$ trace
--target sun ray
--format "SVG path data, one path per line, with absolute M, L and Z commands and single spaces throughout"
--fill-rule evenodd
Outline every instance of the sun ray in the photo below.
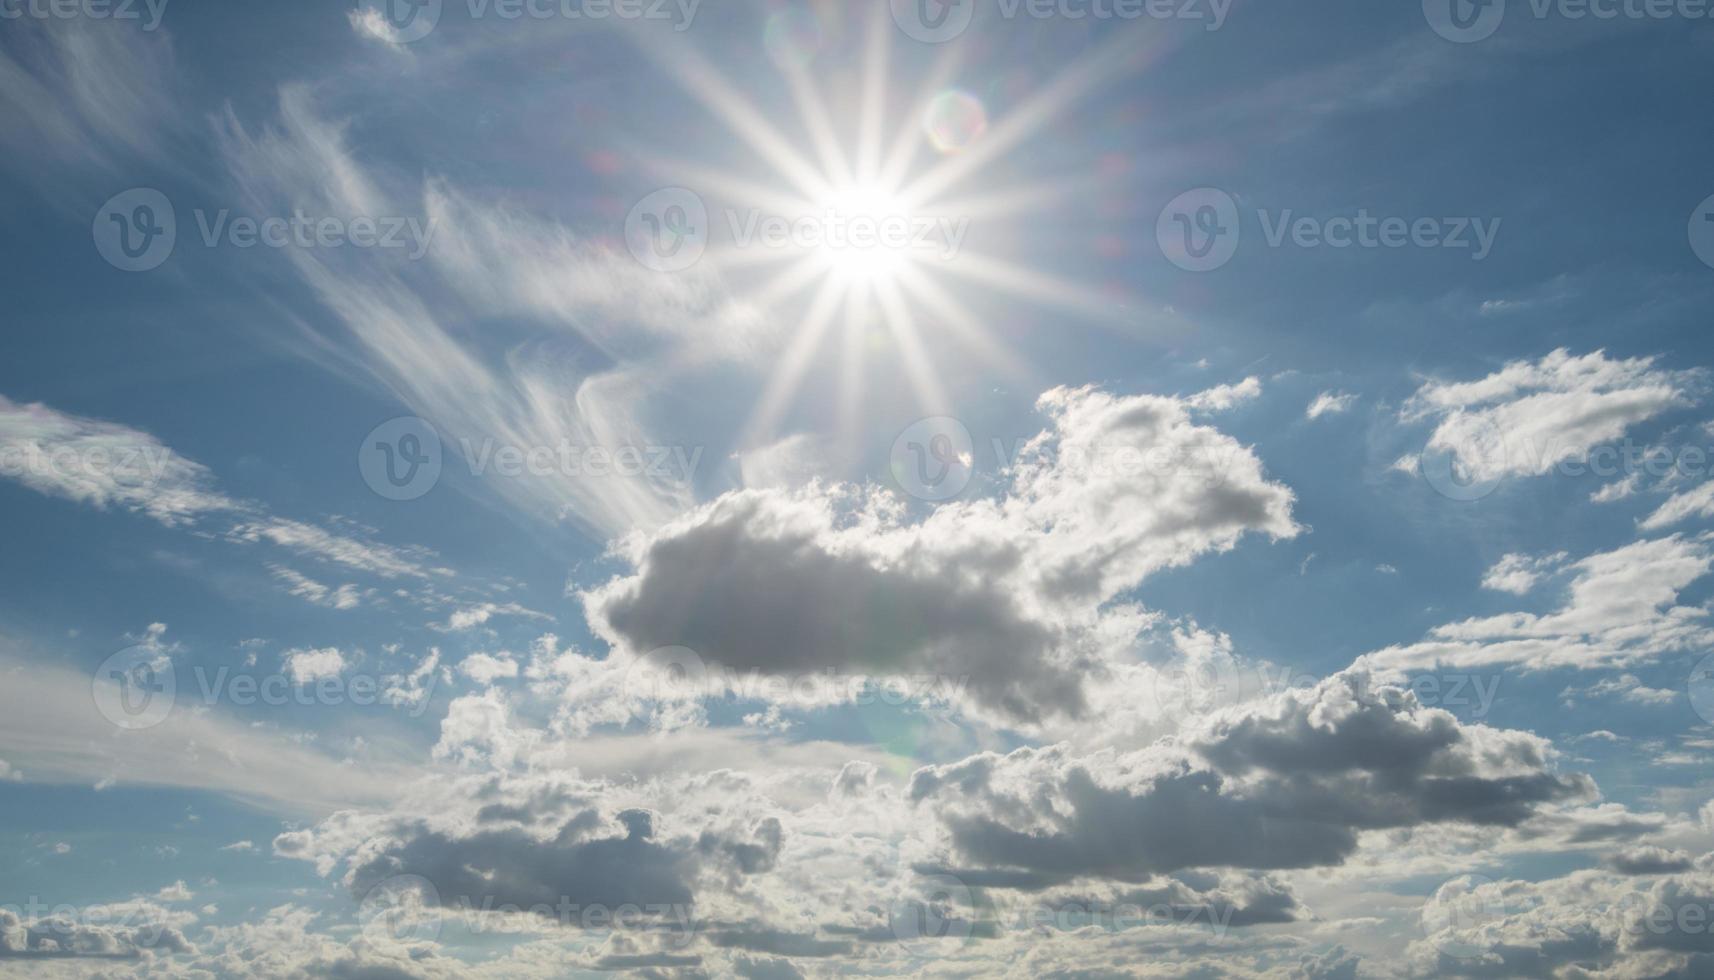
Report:
M 932 360 L 923 344 L 908 306 L 896 282 L 884 280 L 876 283 L 876 291 L 885 324 L 901 352 L 901 361 L 919 406 L 929 414 L 938 415 L 949 414 L 950 409 L 936 380 Z
M 823 281 L 804 320 L 771 374 L 768 383 L 745 425 L 742 445 L 751 446 L 762 444 L 771 437 L 791 398 L 796 392 L 800 382 L 832 321 L 846 287 L 835 278 L 827 277 Z
M 802 123 L 809 134 L 822 164 L 824 177 L 834 185 L 850 183 L 853 179 L 850 165 L 831 127 L 831 118 L 813 82 L 801 66 L 794 63 L 784 69 L 788 83 L 788 89 L 797 107 Z
M 966 347 L 1013 383 L 1029 380 L 1034 375 L 1025 363 L 995 339 L 952 294 L 923 272 L 913 268 L 901 270 L 899 281 L 904 290 L 938 319 L 938 325 L 951 331 Z
M 857 139 L 857 165 L 855 177 L 858 183 L 871 184 L 878 181 L 887 91 L 887 67 L 890 60 L 891 26 L 883 4 L 872 4 L 868 21 Z
M 1000 259 L 980 255 L 965 251 L 953 262 L 944 263 L 943 268 L 953 275 L 975 281 L 1007 293 L 1050 305 L 1100 321 L 1113 321 L 1116 313 L 1112 303 L 1092 298 L 1090 289 L 1059 277 Z
M 687 93 L 715 113 L 764 160 L 808 198 L 819 199 L 829 192 L 829 183 L 752 104 L 745 100 L 719 72 L 688 44 L 674 40 L 662 39 L 642 44 L 643 50 L 676 79 Z
M 906 114 L 876 181 L 881 186 L 896 187 L 901 184 L 923 140 L 920 123 L 936 93 L 947 86 L 956 75 L 963 62 L 963 47 L 953 46 L 945 49 L 939 54 Z
M 932 199 L 1013 148 L 1057 117 L 1096 86 L 1111 77 L 1137 68 L 1139 60 L 1136 45 L 1138 31 L 1124 31 L 1105 42 L 1096 52 L 1059 75 L 1041 91 L 1010 113 L 970 150 L 949 158 L 904 188 L 900 196 L 912 200 Z M 1158 38 L 1166 32 L 1156 32 Z
M 780 214 L 796 213 L 810 207 L 809 199 L 764 183 L 690 162 L 657 155 L 642 155 L 638 160 L 644 168 L 666 180 L 679 182 L 710 194 L 768 209 Z

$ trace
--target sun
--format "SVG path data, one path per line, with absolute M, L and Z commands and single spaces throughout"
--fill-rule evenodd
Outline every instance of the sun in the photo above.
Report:
M 843 282 L 849 288 L 872 287 L 895 284 L 901 269 L 916 258 L 918 229 L 929 227 L 929 218 L 912 214 L 896 190 L 876 184 L 852 184 L 833 190 L 818 203 L 814 217 L 827 231 L 816 248 L 817 256 L 827 274 Z
M 1114 327 L 1115 308 L 1091 288 L 981 251 L 980 232 L 991 229 L 999 240 L 1016 240 L 1023 215 L 1050 211 L 1079 182 L 1066 174 L 1019 186 L 953 193 L 980 184 L 987 165 L 1039 134 L 1072 104 L 1122 72 L 1136 69 L 1160 44 L 1122 32 L 994 121 L 980 98 L 954 86 L 963 57 L 957 44 L 942 50 L 908 101 L 892 99 L 889 89 L 893 26 L 884 3 L 868 5 L 855 110 L 831 114 L 809 71 L 818 52 L 793 48 L 774 61 L 797 111 L 801 135 L 795 140 L 682 37 L 638 34 L 644 51 L 766 165 L 761 175 L 712 168 L 678 155 L 644 160 L 660 177 L 726 202 L 744 202 L 743 215 L 728 222 L 745 230 L 744 242 L 712 243 L 703 259 L 744 290 L 735 299 L 745 309 L 770 314 L 792 325 L 742 437 L 754 446 L 770 441 L 817 359 L 832 354 L 840 366 L 839 427 L 847 436 L 859 430 L 864 366 L 875 330 L 882 334 L 923 414 L 947 414 L 946 372 L 929 351 L 946 352 L 1007 382 L 1029 383 L 1031 371 L 968 308 L 957 287 L 1057 308 Z M 819 43 L 820 33 L 805 31 L 789 36 L 804 44 Z

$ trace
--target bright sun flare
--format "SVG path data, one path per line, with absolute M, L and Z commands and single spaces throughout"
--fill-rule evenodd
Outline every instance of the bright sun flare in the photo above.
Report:
M 1028 378 L 1029 371 L 964 304 L 950 280 L 962 280 L 992 297 L 1025 299 L 1112 324 L 1115 310 L 1091 288 L 980 251 L 977 243 L 984 228 L 1002 231 L 1021 214 L 1044 211 L 1077 182 L 1069 178 L 952 197 L 948 194 L 981 175 L 986 165 L 1025 142 L 1100 83 L 1140 64 L 1138 44 L 1110 44 L 1038 90 L 991 127 L 982 100 L 950 86 L 959 67 L 951 45 L 930 69 L 890 135 L 887 128 L 891 31 L 885 4 L 870 5 L 856 110 L 833 115 L 807 72 L 816 52 L 795 51 L 778 62 L 806 139 L 793 140 L 696 50 L 669 39 L 655 40 L 645 50 L 773 170 L 765 181 L 671 157 L 651 160 L 657 172 L 747 212 L 766 212 L 769 248 L 748 243 L 712 244 L 704 260 L 739 287 L 741 307 L 795 324 L 748 422 L 745 439 L 755 445 L 771 439 L 818 355 L 831 347 L 840 364 L 840 427 L 853 429 L 863 412 L 864 362 L 872 349 L 891 349 L 924 415 L 948 411 L 939 368 L 923 336 L 1011 382 Z M 848 120 L 856 131 L 836 134 L 835 123 Z M 732 225 L 755 229 L 757 221 L 747 218 Z M 877 347 L 872 330 L 891 341 Z M 838 342 L 828 335 L 840 324 Z
M 910 213 L 895 192 L 876 185 L 853 184 L 836 190 L 823 199 L 812 218 L 828 230 L 817 249 L 827 271 L 853 288 L 863 284 L 893 283 L 900 267 L 912 260 L 912 236 L 922 220 Z

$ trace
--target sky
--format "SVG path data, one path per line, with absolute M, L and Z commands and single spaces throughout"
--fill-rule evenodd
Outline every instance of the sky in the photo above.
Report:
M 0 976 L 273 978 L 1010 976 L 1017 977 L 1696 977 L 1714 975 L 1714 339 L 1714 141 L 1704 103 L 1714 77 L 1714 6 L 1695 0 L 1438 0 L 1298 6 L 1227 0 L 321 0 L 272 5 L 164 0 L 0 0 L 0 529 Z

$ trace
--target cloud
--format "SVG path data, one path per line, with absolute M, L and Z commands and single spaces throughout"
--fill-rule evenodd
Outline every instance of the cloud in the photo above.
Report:
M 1568 557 L 1564 551 L 1536 558 L 1514 553 L 1507 553 L 1487 571 L 1482 581 L 1483 588 L 1520 595 L 1529 594 L 1544 573 L 1560 565 Z
M 1086 703 L 1082 683 L 1103 604 L 1160 568 L 1184 564 L 1203 553 L 1231 549 L 1246 532 L 1294 536 L 1291 491 L 1264 478 L 1260 460 L 1230 437 L 1191 421 L 1186 401 L 1158 396 L 1117 397 L 1091 389 L 1054 389 L 1039 400 L 1052 426 L 1023 447 L 1000 499 L 945 503 L 921 520 L 910 520 L 893 498 L 878 492 L 816 485 L 798 493 L 750 489 L 729 493 L 648 535 L 633 535 L 620 550 L 637 571 L 582 595 L 592 627 L 625 658 L 666 646 L 693 645 L 699 658 L 737 670 L 784 674 L 830 671 L 878 675 L 924 673 L 966 679 L 971 699 L 985 709 L 1025 722 L 1081 713 Z M 1089 461 L 1118 459 L 1128 449 L 1148 465 L 1096 468 Z
M 1427 382 L 1406 403 L 1400 416 L 1406 421 L 1437 419 L 1426 448 L 1451 454 L 1463 470 L 1476 480 L 1545 474 L 1564 461 L 1578 458 L 1595 446 L 1621 437 L 1634 425 L 1674 409 L 1694 405 L 1705 382 L 1701 371 L 1672 371 L 1656 367 L 1654 358 L 1610 359 L 1603 350 L 1575 357 L 1562 347 L 1535 361 L 1514 360 L 1487 377 L 1471 382 Z
M 1356 851 L 1361 831 L 1450 823 L 1516 828 L 1548 803 L 1591 799 L 1595 789 L 1587 777 L 1559 775 L 1551 770 L 1552 749 L 1536 735 L 1461 724 L 1445 710 L 1421 707 L 1409 693 L 1390 687 L 1371 688 L 1367 676 L 1346 671 L 1308 690 L 1287 692 L 1219 715 L 1179 737 L 1145 749 L 1080 757 L 1058 747 L 1019 749 L 1005 756 L 989 753 L 919 770 L 911 779 L 910 798 L 929 807 L 946 829 L 952 854 L 976 866 L 1117 879 L 1196 868 L 1284 869 L 1339 865 Z
M 1690 490 L 1673 494 L 1640 523 L 1643 530 L 1657 530 L 1691 518 L 1706 518 L 1714 515 L 1714 481 L 1701 484 Z
M 1306 410 L 1306 418 L 1313 420 L 1327 414 L 1339 414 L 1348 410 L 1360 396 L 1355 394 L 1331 391 L 1323 391 L 1310 403 Z
M 433 553 L 421 548 L 399 548 L 299 521 L 276 517 L 237 524 L 227 534 L 228 540 L 247 543 L 265 541 L 300 554 L 386 578 L 408 577 L 425 578 L 451 576 L 451 570 L 430 565 Z
M 346 669 L 347 662 L 343 654 L 336 648 L 329 647 L 317 649 L 292 649 L 282 654 L 282 667 L 295 684 L 302 685 L 309 684 L 321 679 L 336 677 Z
M 165 31 L 138 31 L 135 24 L 87 18 L 57 19 L 47 26 L 38 18 L 9 18 L 7 48 L 0 52 L 0 84 L 11 96 L 0 106 L 0 155 L 9 165 L 30 161 L 16 171 L 36 180 L 46 174 L 57 180 L 68 174 L 112 173 L 136 161 L 162 162 L 183 130 L 178 110 L 181 95 L 171 38 Z
M 90 674 L 0 653 L 0 750 L 35 783 L 91 783 L 102 781 L 216 791 L 264 804 L 279 813 L 316 812 L 349 802 L 385 799 L 407 768 L 377 753 L 366 758 L 342 759 L 303 747 L 272 733 L 199 708 L 192 702 L 198 689 L 193 678 L 180 673 L 179 702 L 165 721 L 151 728 L 123 731 L 99 714 L 91 697 Z
M 169 527 L 189 524 L 205 514 L 239 509 L 239 504 L 214 489 L 212 475 L 204 466 L 179 456 L 148 433 L 121 425 L 60 412 L 41 404 L 20 405 L 0 395 L 0 474 L 41 493 L 104 509 L 115 507 L 143 514 Z
M 1639 541 L 1565 565 L 1573 575 L 1566 601 L 1558 610 L 1545 614 L 1519 612 L 1469 619 L 1436 627 L 1423 642 L 1386 648 L 1359 659 L 1375 668 L 1403 670 L 1436 666 L 1471 668 L 1516 664 L 1532 670 L 1563 668 L 1594 669 L 1628 665 L 1707 645 L 1714 637 L 1706 623 L 1706 610 L 1674 604 L 1680 592 L 1708 573 L 1714 561 L 1707 539 L 1676 536 Z
M 458 666 L 458 671 L 477 683 L 485 686 L 500 678 L 514 678 L 518 676 L 519 669 L 516 661 L 505 655 L 497 657 L 486 653 L 477 652 L 465 658 Z
M 1701 870 L 1665 875 L 1581 871 L 1540 882 L 1455 879 L 1441 888 L 1425 907 L 1423 920 L 1428 936 L 1409 945 L 1403 962 L 1410 975 L 1468 977 L 1631 976 L 1685 978 L 1704 975 L 1714 964 L 1714 934 L 1706 927 L 1710 908 L 1714 908 L 1714 875 Z

